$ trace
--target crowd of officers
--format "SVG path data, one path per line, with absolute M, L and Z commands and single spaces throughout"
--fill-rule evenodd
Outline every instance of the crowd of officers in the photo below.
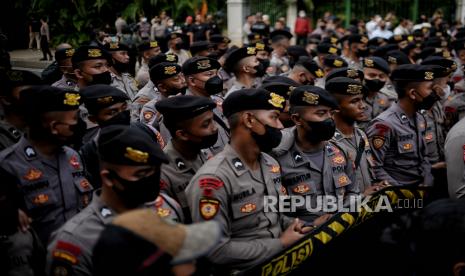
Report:
M 158 41 L 145 41 L 137 47 L 142 61 L 136 80 L 129 73 L 128 47 L 116 40 L 101 46 L 82 45 L 75 48 L 63 43 L 54 54 L 63 77 L 46 85 L 30 71 L 1 69 L 0 176 L 2 245 L 9 245 L 8 268 L 16 275 L 104 275 L 109 272 L 101 267 L 132 270 L 133 275 L 157 265 L 169 267 L 168 271 L 176 275 L 191 275 L 194 257 L 177 259 L 185 251 L 173 249 L 186 235 L 163 245 L 163 240 L 177 231 L 151 232 L 161 220 L 194 225 L 208 220 L 216 223 L 197 229 L 197 237 L 187 235 L 185 243 L 207 237 L 213 244 L 203 241 L 203 248 L 209 248 L 207 271 L 219 274 L 251 268 L 286 248 L 329 219 L 333 214 L 309 211 L 304 206 L 291 213 L 265 212 L 263 198 L 267 196 L 294 195 L 306 196 L 314 204 L 318 196 L 331 195 L 348 198 L 352 195 L 369 195 L 387 186 L 433 186 L 436 197 L 460 197 L 464 195 L 465 125 L 463 92 L 453 86 L 462 79 L 465 49 L 465 28 L 452 37 L 445 31 L 425 28 L 409 36 L 395 35 L 390 39 L 368 38 L 363 34 L 348 32 L 345 37 L 318 36 L 310 41 L 312 52 L 301 46 L 291 46 L 292 34 L 284 30 L 272 31 L 267 38 L 255 32 L 249 35 L 249 45 L 229 46 L 230 40 L 223 35 L 211 35 L 209 41 L 198 41 L 186 48 L 182 33 L 169 33 L 165 39 L 169 51 L 162 53 Z M 111 227 L 138 234 L 170 255 L 168 259 L 155 257 L 148 250 L 130 251 L 124 238 L 109 239 L 107 235 L 116 235 Z M 126 214 L 141 206 L 157 214 L 156 223 L 147 225 L 149 213 Z M 101 254 L 119 255 L 116 261 Z M 46 248 L 46 257 L 42 258 L 40 247 Z M 150 233 L 166 236 L 154 238 Z

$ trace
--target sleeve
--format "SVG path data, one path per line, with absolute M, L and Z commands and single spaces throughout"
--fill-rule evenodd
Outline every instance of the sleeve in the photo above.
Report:
M 384 169 L 384 161 L 385 155 L 390 145 L 391 141 L 394 137 L 394 134 L 391 128 L 384 122 L 376 121 L 369 125 L 366 130 L 366 133 L 368 137 L 372 151 L 373 161 L 373 169 L 375 176 L 377 180 L 386 180 L 392 185 L 399 185 Z
M 245 240 L 238 241 L 232 238 L 230 204 L 228 195 L 223 180 L 216 176 L 210 175 L 199 175 L 192 180 L 187 188 L 187 199 L 191 212 L 193 222 L 201 222 L 209 220 L 214 220 L 219 223 L 222 234 L 220 241 L 216 248 L 212 250 L 208 257 L 213 263 L 218 264 L 239 265 L 242 267 L 255 265 L 265 260 L 269 257 L 283 249 L 283 247 L 279 239 L 269 238 Z
M 448 140 L 445 146 L 445 156 L 447 167 L 447 176 L 449 196 L 452 198 L 461 198 L 465 197 L 465 142 L 462 137 L 455 137 Z

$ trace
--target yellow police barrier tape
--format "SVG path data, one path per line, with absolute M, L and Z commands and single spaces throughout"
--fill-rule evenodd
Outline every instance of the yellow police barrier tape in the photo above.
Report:
M 325 245 L 350 229 L 360 224 L 373 217 L 387 211 L 373 212 L 362 206 L 358 212 L 350 212 L 336 213 L 324 224 L 313 230 L 302 239 L 286 250 L 276 255 L 269 260 L 246 271 L 239 274 L 244 275 L 255 275 L 270 276 L 287 275 L 297 268 L 311 257 L 319 247 Z M 372 195 L 371 199 L 365 204 L 374 211 L 382 196 L 388 199 L 390 204 L 395 207 L 402 200 L 424 200 L 426 188 L 414 187 L 387 187 Z

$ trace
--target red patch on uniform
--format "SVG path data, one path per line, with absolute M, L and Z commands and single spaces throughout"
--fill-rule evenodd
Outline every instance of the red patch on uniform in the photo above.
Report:
M 376 123 L 378 124 L 374 124 L 376 125 L 374 126 L 377 131 L 378 134 L 382 136 L 385 136 L 383 135 L 391 129 L 387 126 L 383 124 L 379 123 Z
M 162 179 L 160 179 L 160 188 L 161 190 L 165 190 L 169 187 L 168 186 L 167 182 Z
M 75 169 L 80 169 L 80 164 L 76 156 L 72 156 L 69 160 L 70 165 Z
M 213 189 L 209 188 L 204 188 L 206 189 L 203 189 L 202 195 L 206 197 L 212 197 L 213 195 Z
M 345 160 L 345 158 L 341 155 L 337 155 L 331 160 L 336 164 L 344 164 Z
M 221 180 L 213 178 L 202 178 L 204 179 L 200 179 L 199 182 L 200 188 L 204 189 L 207 188 L 212 188 L 216 190 L 217 190 L 225 185 L 224 184 Z
M 81 253 L 81 248 L 78 246 L 71 243 L 62 241 L 58 241 L 56 247 L 57 250 L 61 250 L 66 251 L 70 253 L 75 256 L 79 256 Z
M 446 106 L 444 110 L 445 110 L 445 113 L 456 113 L 457 110 L 455 108 L 448 106 Z

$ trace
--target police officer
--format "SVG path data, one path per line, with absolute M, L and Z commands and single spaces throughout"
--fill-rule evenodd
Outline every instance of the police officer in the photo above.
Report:
M 323 62 L 323 66 L 322 67 L 326 76 L 328 74 L 335 69 L 343 68 L 348 66 L 347 62 L 342 58 L 340 56 L 334 55 L 330 55 L 326 56 Z
M 363 71 L 346 67 L 343 68 L 335 69 L 330 72 L 325 78 L 325 82 L 327 82 L 334 78 L 339 77 L 345 77 L 353 79 L 362 82 L 364 79 L 364 75 Z
M 385 60 L 379 57 L 369 57 L 364 59 L 363 60 L 363 66 L 364 78 L 363 82 L 368 90 L 366 95 L 365 100 L 367 104 L 366 115 L 367 113 L 367 119 L 366 123 L 360 125 L 363 129 L 368 122 L 377 117 L 381 113 L 389 107 L 391 103 L 387 96 L 379 92 L 384 86 L 388 80 L 388 76 L 390 72 L 389 66 Z
M 101 48 L 94 46 L 82 46 L 77 48 L 72 57 L 72 65 L 74 69 L 74 73 L 76 74 L 78 86 L 80 89 L 94 84 L 104 84 L 111 85 L 112 79 L 109 69 L 109 64 L 111 57 L 108 53 Z
M 279 74 L 288 72 L 290 69 L 289 63 L 289 59 L 287 55 L 287 49 L 290 45 L 290 40 L 293 36 L 291 33 L 285 30 L 276 30 L 270 33 L 271 46 L 273 49 L 272 56 L 270 62 L 270 66 L 272 69 L 270 73 L 273 74 L 279 75 Z
M 163 150 L 168 157 L 169 163 L 162 166 L 161 171 L 161 188 L 170 196 L 179 202 L 185 214 L 186 222 L 191 222 L 189 209 L 186 202 L 185 188 L 193 176 L 212 154 L 207 149 L 215 144 L 218 139 L 218 128 L 213 117 L 214 116 L 213 109 L 217 106 L 210 98 L 187 95 L 185 96 L 177 96 L 162 100 L 156 103 L 156 108 L 163 116 L 163 122 L 171 134 L 172 138 Z
M 184 45 L 183 39 L 185 35 L 184 35 L 180 33 L 174 32 L 169 34 L 168 34 L 165 39 L 167 41 L 167 45 L 169 50 L 165 53 L 168 54 L 175 54 L 178 58 L 178 64 L 181 65 L 188 59 L 191 57 L 191 54 L 187 51 L 183 49 L 183 45 Z
M 280 164 L 282 173 L 282 183 L 288 195 L 303 196 L 311 200 L 311 206 L 316 208 L 317 197 L 324 195 L 339 196 L 347 199 L 350 195 L 359 193 L 358 186 L 354 181 L 353 165 L 341 149 L 328 141 L 333 137 L 336 127 L 332 115 L 334 110 L 338 107 L 335 99 L 329 92 L 319 87 L 305 85 L 292 90 L 290 97 L 290 115 L 296 126 L 283 130 L 283 138 L 281 144 L 273 150 L 273 154 Z M 310 222 L 325 214 L 321 211 L 317 212 L 311 212 L 301 205 L 292 215 Z
M 315 85 L 316 79 L 324 77 L 324 72 L 316 63 L 313 59 L 309 57 L 301 56 L 287 76 L 294 81 L 302 85 Z
M 270 70 L 270 62 L 271 54 L 273 50 L 269 45 L 267 45 L 265 41 L 259 41 L 253 44 L 249 44 L 249 46 L 257 48 L 256 49 L 256 56 L 258 60 L 261 64 L 261 66 L 257 68 L 261 69 L 258 73 L 257 71 L 257 76 L 262 77 L 269 74 L 268 73 Z
M 219 265 L 226 270 L 249 268 L 267 259 L 303 236 L 301 232 L 307 231 L 298 220 L 292 221 L 278 212 L 265 212 L 263 201 L 265 195 L 276 197 L 280 195 L 280 181 L 281 177 L 279 165 L 275 160 L 264 152 L 268 151 L 279 144 L 282 125 L 278 119 L 279 113 L 284 108 L 285 99 L 278 95 L 261 89 L 244 89 L 236 92 L 226 99 L 223 105 L 225 115 L 228 119 L 231 127 L 231 143 L 225 147 L 224 151 L 216 155 L 201 167 L 187 187 L 186 192 L 187 200 L 194 222 L 213 220 L 218 221 L 224 236 L 220 239 L 220 243 L 209 255 L 209 260 L 215 265 Z
M 201 56 L 208 56 L 214 52 L 215 45 L 207 41 L 195 41 L 190 45 L 189 50 L 192 56 L 192 57 Z
M 365 35 L 356 34 L 352 34 L 347 38 L 349 50 L 348 48 L 347 56 L 342 54 L 342 58 L 344 58 L 349 65 L 350 68 L 358 69 L 361 70 L 362 68 L 361 58 L 368 56 L 369 51 L 367 47 L 368 39 Z
M 433 90 L 434 73 L 429 66 L 421 65 L 400 65 L 391 75 L 399 97 L 398 101 L 372 121 L 366 130 L 372 148 L 375 166 L 374 170 L 376 178 L 380 180 L 387 180 L 389 184 L 397 186 L 408 185 L 422 185 L 431 186 L 433 182 L 430 163 L 427 156 L 427 150 L 424 135 L 426 128 L 426 122 L 423 116 L 417 113 L 420 109 L 430 109 L 439 98 Z
M 224 56 L 229 48 L 229 44 L 231 41 L 229 38 L 220 34 L 214 34 L 210 36 L 209 41 L 214 44 L 216 48 L 215 53 L 216 56 L 220 63 L 224 63 Z
M 100 174 L 102 184 L 102 189 L 95 192 L 91 204 L 75 216 L 52 235 L 48 248 L 47 261 L 47 271 L 49 275 L 92 275 L 92 250 L 100 234 L 104 229 L 105 225 L 112 221 L 113 216 L 141 206 L 148 202 L 154 202 L 159 193 L 160 164 L 168 161 L 166 157 L 158 146 L 147 133 L 134 126 L 115 125 L 103 129 L 98 140 L 98 152 L 101 165 Z
M 66 48 L 55 51 L 55 58 L 59 67 L 59 70 L 63 73 L 62 78 L 51 85 L 57 87 L 64 89 L 76 91 L 78 90 L 76 75 L 75 75 L 72 64 L 71 59 L 75 51 L 75 48 Z
M 111 54 L 112 60 L 110 69 L 112 78 L 112 82 L 111 85 L 120 89 L 127 94 L 130 99 L 133 100 L 138 91 L 138 85 L 134 78 L 128 73 L 130 64 L 129 61 L 129 54 L 128 56 L 129 47 L 121 43 L 115 42 L 111 42 L 105 45 L 105 49 Z
M 234 74 L 235 78 L 231 80 L 232 84 L 231 88 L 227 91 L 226 98 L 231 93 L 238 90 L 248 88 L 255 88 L 259 87 L 261 83 L 261 79 L 259 76 L 261 73 L 262 68 L 262 64 L 258 60 L 256 56 L 256 48 L 252 47 L 243 47 L 233 50 L 227 57 L 224 65 L 224 69 L 228 72 Z
M 150 68 L 148 64 L 150 59 L 155 56 L 161 54 L 160 46 L 157 41 L 147 41 L 141 43 L 138 47 L 139 54 L 142 58 L 141 65 L 139 69 L 136 74 L 135 79 L 138 84 L 138 88 L 142 88 L 148 83 L 150 79 L 149 74 L 149 68 Z
M 318 66 L 323 67 L 325 58 L 330 55 L 340 56 L 341 54 L 341 49 L 334 45 L 335 44 L 327 43 L 319 43 L 316 49 L 317 53 L 317 55 L 313 58 L 315 62 L 316 62 Z
M 172 54 L 167 54 L 162 53 L 150 58 L 148 62 L 148 75 L 149 79 L 147 83 L 138 91 L 131 105 L 131 117 L 133 121 L 139 121 L 141 113 L 142 107 L 151 100 L 157 96 L 158 91 L 154 84 L 150 79 L 150 75 L 149 70 L 151 68 L 157 64 L 162 62 L 166 62 L 177 63 L 178 59 L 176 55 Z
M 37 232 L 41 240 L 45 245 L 50 234 L 88 204 L 93 188 L 85 176 L 85 169 L 77 152 L 64 145 L 73 138 L 78 121 L 78 114 L 80 102 L 80 95 L 76 92 L 66 91 L 55 87 L 47 86 L 33 86 L 21 92 L 20 100 L 28 128 L 27 136 L 23 136 L 18 143 L 1 152 L 0 157 L 1 167 L 8 173 L 15 177 L 23 199 L 21 210 L 32 219 L 32 226 Z
M 14 144 L 19 141 L 26 126 L 20 107 L 19 97 L 22 90 L 31 85 L 37 85 L 41 83 L 40 78 L 29 71 L 17 70 L 0 71 L 0 81 L 1 85 L 0 94 L 0 106 L 3 111 L 3 117 L 0 121 L 0 151 Z
M 342 77 L 338 77 L 327 82 L 325 88 L 334 96 L 338 103 L 338 111 L 334 115 L 334 120 L 336 124 L 336 131 L 331 141 L 342 149 L 350 162 L 354 164 L 355 172 L 355 181 L 360 192 L 370 193 L 380 187 L 373 187 L 375 183 L 375 178 L 373 170 L 374 163 L 369 142 L 365 132 L 355 125 L 359 121 L 364 121 L 366 118 L 365 108 L 366 110 L 366 104 L 363 100 L 363 95 L 366 94 L 366 88 L 358 81 L 348 78 Z

